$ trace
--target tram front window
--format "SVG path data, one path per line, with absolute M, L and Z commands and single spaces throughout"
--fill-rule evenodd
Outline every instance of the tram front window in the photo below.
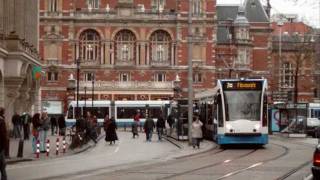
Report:
M 227 121 L 246 120 L 254 121 L 258 121 L 260 120 L 261 110 L 261 92 L 259 91 L 225 91 L 224 94 L 225 101 L 226 119 Z

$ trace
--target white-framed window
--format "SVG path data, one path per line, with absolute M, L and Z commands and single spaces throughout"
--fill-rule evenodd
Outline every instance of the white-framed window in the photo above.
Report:
M 84 74 L 85 78 L 84 76 L 85 81 L 93 81 L 95 78 L 95 74 L 92 72 L 87 72 Z
M 281 79 L 280 83 L 282 88 L 293 88 L 294 86 L 294 68 L 292 64 L 288 62 L 286 62 L 282 64 L 281 71 Z
M 49 12 L 57 12 L 58 10 L 58 0 L 48 0 L 48 8 Z
M 47 75 L 48 81 L 52 82 L 53 81 L 58 81 L 58 72 L 52 71 L 54 72 L 50 71 L 47 73 L 48 77 Z
M 163 12 L 165 4 L 165 0 L 152 0 L 152 5 L 151 3 L 152 11 L 155 12 Z
M 99 0 L 88 0 L 88 9 L 99 9 Z
M 155 76 L 155 81 L 158 82 L 165 82 L 166 80 L 166 74 L 164 73 L 156 73 Z
M 136 55 L 135 56 L 136 48 L 136 38 L 134 34 L 134 33 L 129 30 L 122 30 L 118 32 L 115 37 L 115 54 L 116 60 L 121 61 L 132 61 L 135 59 Z
M 201 83 L 202 81 L 202 74 L 200 72 L 197 72 L 193 73 L 193 82 L 196 83 Z
M 249 63 L 249 61 L 247 56 L 247 52 L 244 48 L 244 50 L 239 50 L 238 53 L 237 64 L 240 65 L 248 65 Z
M 130 81 L 130 74 L 126 72 L 124 73 L 120 73 L 120 81 L 122 82 L 126 82 Z
M 99 34 L 95 30 L 89 29 L 81 33 L 79 43 L 80 43 L 79 47 L 80 57 L 85 61 L 95 61 L 99 60 L 100 56 L 101 49 L 100 38 Z
M 151 42 L 150 49 L 151 54 L 150 54 L 152 61 L 162 62 L 166 62 L 170 61 L 171 55 L 171 38 L 169 34 L 166 31 L 160 30 L 153 32 L 150 38 L 150 44 Z
M 140 12 L 145 12 L 145 8 L 144 4 L 138 4 L 137 7 L 137 11 Z
M 202 0 L 194 0 L 193 3 L 193 9 L 192 7 L 193 11 L 193 16 L 201 16 L 202 14 L 203 5 Z

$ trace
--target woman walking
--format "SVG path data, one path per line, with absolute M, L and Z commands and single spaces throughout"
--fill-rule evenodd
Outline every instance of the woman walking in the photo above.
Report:
M 111 119 L 108 119 L 106 116 L 105 121 L 105 131 L 106 135 L 105 140 L 106 142 L 110 142 L 110 145 L 115 144 L 115 141 L 119 139 L 118 138 L 116 132 L 117 126 L 115 120 L 114 116 L 113 118 L 112 116 Z
M 196 145 L 199 149 L 200 147 L 200 141 L 202 137 L 202 128 L 203 124 L 199 119 L 199 117 L 195 117 L 195 121 L 192 124 L 192 129 L 191 129 L 193 141 L 193 147 L 194 149 Z
M 39 137 L 39 130 L 41 125 L 40 122 L 40 113 L 36 113 L 36 115 L 35 113 L 32 119 L 32 149 L 33 153 L 36 153 L 36 144 Z
M 40 150 L 42 153 L 46 152 L 46 145 L 47 135 L 50 128 L 50 122 L 49 118 L 47 114 L 47 112 L 43 112 L 41 115 L 41 119 L 40 120 L 41 124 L 39 136 L 40 136 Z

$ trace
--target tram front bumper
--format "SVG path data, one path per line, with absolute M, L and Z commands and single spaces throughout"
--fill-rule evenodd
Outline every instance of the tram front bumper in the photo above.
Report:
M 268 144 L 268 136 L 267 134 L 263 134 L 257 135 L 259 134 L 254 135 L 250 134 L 251 135 L 241 134 L 243 135 L 237 134 L 238 135 L 225 134 L 221 134 L 217 136 L 217 143 L 221 145 L 232 144 L 262 144 L 260 145 Z

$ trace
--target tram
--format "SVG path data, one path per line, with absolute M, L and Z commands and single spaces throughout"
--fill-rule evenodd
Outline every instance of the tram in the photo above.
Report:
M 168 109 L 169 101 L 165 101 L 161 100 L 157 101 L 114 101 L 104 100 L 102 101 L 86 101 L 78 101 L 78 112 L 82 115 L 89 111 L 92 114 L 96 116 L 99 124 L 103 123 L 105 116 L 108 115 L 110 117 L 114 116 L 116 120 L 118 126 L 122 127 L 132 125 L 134 115 L 139 111 L 141 115 L 140 121 L 143 123 L 145 120 L 145 116 L 148 110 L 149 116 L 155 120 L 159 117 L 160 113 L 165 117 L 166 117 L 168 113 Z M 77 103 L 76 101 L 72 101 L 69 103 L 68 110 L 66 116 L 66 122 L 67 126 L 71 126 L 75 124 L 76 121 Z
M 268 129 L 267 81 L 264 79 L 222 79 L 224 80 L 219 80 L 216 88 L 197 94 L 195 98 L 199 100 L 200 111 L 199 115 L 201 120 L 204 124 L 204 135 L 216 141 L 218 145 L 237 144 L 251 144 L 264 145 L 268 143 Z

